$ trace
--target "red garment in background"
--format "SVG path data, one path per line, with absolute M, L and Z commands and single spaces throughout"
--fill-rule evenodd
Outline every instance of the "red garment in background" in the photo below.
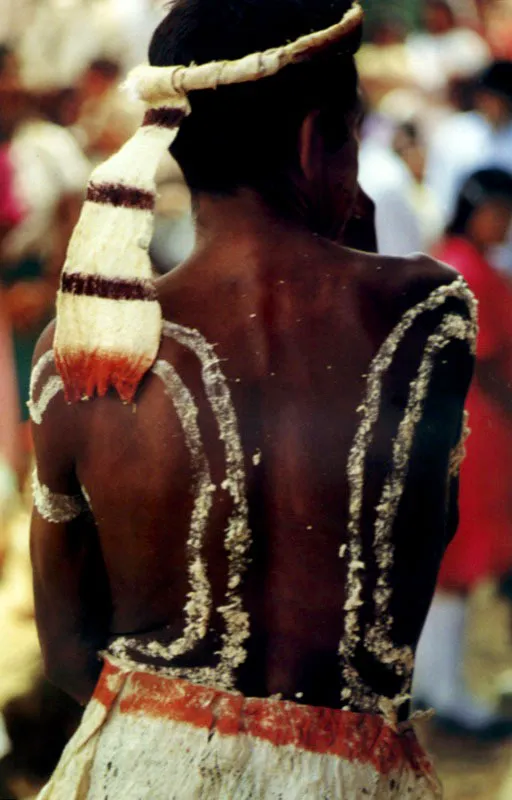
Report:
M 15 471 L 19 466 L 19 415 L 18 394 L 15 371 L 11 330 L 3 290 L 0 284 L 0 460 L 5 460 Z M 5 234 L 21 222 L 25 214 L 14 189 L 14 171 L 11 163 L 8 144 L 1 144 L 0 149 L 0 234 Z
M 484 578 L 501 576 L 512 568 L 512 422 L 479 386 L 475 379 L 470 391 L 467 403 L 472 433 L 467 444 L 467 457 L 461 472 L 460 503 L 460 527 L 455 539 L 449 548 L 441 569 L 440 584 L 441 588 L 468 590 Z M 477 359 L 483 361 L 504 355 L 506 373 L 512 378 L 512 283 L 493 268 L 470 242 L 454 236 L 444 241 L 436 253 L 436 257 L 454 267 L 464 276 L 479 302 L 479 333 Z
M 20 455 L 19 450 L 20 446 L 19 425 L 20 421 L 18 395 L 11 332 L 2 291 L 0 287 L 0 460 L 4 460 L 14 470 L 18 469 Z
M 9 144 L 0 145 L 0 225 L 7 229 L 14 227 L 22 221 L 24 215 L 24 211 L 14 189 L 14 172 L 10 157 L 9 148 Z

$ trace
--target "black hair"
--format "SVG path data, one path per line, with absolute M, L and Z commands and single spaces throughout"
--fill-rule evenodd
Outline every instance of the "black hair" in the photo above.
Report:
M 466 180 L 460 191 L 453 220 L 446 231 L 448 235 L 464 235 L 468 224 L 474 214 L 484 203 L 496 200 L 504 200 L 512 206 L 512 173 L 497 168 L 477 171 Z
M 483 70 L 477 79 L 476 88 L 477 90 L 488 92 L 499 96 L 506 100 L 512 111 L 512 62 L 505 60 L 496 60 Z
M 327 50 L 303 63 L 286 67 L 278 75 L 253 82 L 189 94 L 193 112 L 183 123 L 172 150 L 192 191 L 227 195 L 243 185 L 253 187 L 269 201 L 281 205 L 280 198 L 287 190 L 287 177 L 298 161 L 298 135 L 301 123 L 310 111 L 318 110 L 326 146 L 339 149 L 349 137 L 350 113 L 356 110 L 358 101 L 356 69 L 353 56 L 360 43 L 362 31 L 358 30 Z M 178 0 L 155 32 L 149 51 L 150 63 L 156 67 L 236 59 L 252 53 L 283 45 L 313 31 L 321 30 L 340 21 L 351 5 L 351 0 Z

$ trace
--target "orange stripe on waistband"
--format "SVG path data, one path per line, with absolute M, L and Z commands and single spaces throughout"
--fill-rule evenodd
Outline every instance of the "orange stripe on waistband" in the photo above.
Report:
M 224 736 L 247 735 L 279 747 L 289 746 L 321 755 L 330 755 L 363 764 L 371 764 L 380 774 L 387 775 L 407 764 L 421 773 L 431 772 L 432 768 L 413 732 L 398 734 L 386 725 L 382 717 L 324 708 L 305 706 L 290 702 L 265 699 L 247 699 L 242 696 L 152 674 L 133 672 L 128 674 L 120 699 L 119 709 L 122 714 L 139 714 L 152 718 L 191 725 L 199 729 L 213 730 Z M 100 685 L 110 683 L 117 669 L 107 662 L 96 697 L 102 702 L 104 696 L 110 706 L 111 692 Z
M 123 678 L 125 674 L 118 668 L 106 661 L 105 660 L 102 672 L 92 699 L 104 705 L 108 710 L 112 707 L 117 698 L 124 683 Z

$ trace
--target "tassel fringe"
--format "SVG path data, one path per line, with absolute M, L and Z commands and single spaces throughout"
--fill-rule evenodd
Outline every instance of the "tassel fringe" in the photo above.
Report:
M 142 359 L 136 360 L 125 354 L 102 353 L 98 352 L 93 354 L 82 351 L 63 357 L 57 356 L 56 361 L 57 368 L 64 381 L 66 401 L 72 403 L 91 398 L 95 396 L 104 397 L 111 388 L 115 390 L 123 402 L 128 404 L 133 402 L 138 388 L 145 374 L 151 369 L 154 359 Z

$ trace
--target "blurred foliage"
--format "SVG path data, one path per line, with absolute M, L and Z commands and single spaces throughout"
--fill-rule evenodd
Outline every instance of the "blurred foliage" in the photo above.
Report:
M 408 29 L 418 26 L 422 4 L 421 0 L 361 0 L 366 13 L 367 24 L 369 29 L 373 23 L 383 19 L 395 18 L 403 21 Z

